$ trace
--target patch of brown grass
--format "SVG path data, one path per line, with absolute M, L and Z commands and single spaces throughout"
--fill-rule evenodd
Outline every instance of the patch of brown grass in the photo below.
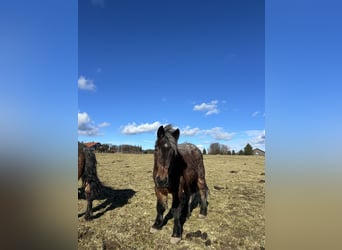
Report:
M 265 194 L 265 180 L 264 157 L 256 156 L 237 156 L 205 155 L 204 162 L 206 173 L 206 178 L 209 189 L 209 197 L 208 216 L 203 219 L 198 218 L 199 208 L 194 209 L 190 218 L 185 222 L 182 241 L 176 245 L 171 245 L 170 241 L 173 225 L 172 219 L 160 231 L 154 234 L 149 232 L 156 215 L 156 198 L 154 192 L 154 186 L 152 178 L 153 155 L 113 154 L 97 154 L 99 177 L 106 187 L 113 189 L 113 195 L 126 197 L 115 197 L 111 200 L 95 200 L 93 204 L 95 220 L 85 221 L 83 216 L 79 217 L 78 232 L 78 249 L 85 249 L 223 249 L 264 249 L 265 243 L 265 221 L 264 216 Z M 78 214 L 81 215 L 86 209 L 86 200 L 78 199 Z M 171 204 L 171 196 L 169 196 L 169 207 Z

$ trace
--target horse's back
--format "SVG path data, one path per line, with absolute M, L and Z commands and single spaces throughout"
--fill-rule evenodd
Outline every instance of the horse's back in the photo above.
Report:
M 203 161 L 203 156 L 201 151 L 198 147 L 193 144 L 189 143 L 181 143 L 183 144 L 178 144 L 178 152 L 186 163 L 187 167 L 187 169 L 191 170 L 191 169 L 197 172 L 198 176 L 204 178 L 205 174 L 204 166 Z
M 178 151 L 182 156 L 182 157 L 186 159 L 190 159 L 192 160 L 196 159 L 199 161 L 203 161 L 203 158 L 202 153 L 198 147 L 193 144 L 189 143 L 181 143 L 183 144 L 178 144 Z
M 178 144 L 178 151 L 182 153 L 182 154 L 186 153 L 190 153 L 191 155 L 191 153 L 198 154 L 202 155 L 202 154 L 199 148 L 195 145 L 191 143 L 180 143 L 182 144 Z

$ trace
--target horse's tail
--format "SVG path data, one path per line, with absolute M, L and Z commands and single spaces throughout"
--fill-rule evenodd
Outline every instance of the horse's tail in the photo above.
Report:
M 85 191 L 89 198 L 89 199 L 93 200 L 94 199 L 101 194 L 102 186 L 102 184 L 97 175 L 97 162 L 95 154 L 92 150 L 88 149 L 84 149 L 85 163 L 83 176 L 83 180 L 85 185 Z

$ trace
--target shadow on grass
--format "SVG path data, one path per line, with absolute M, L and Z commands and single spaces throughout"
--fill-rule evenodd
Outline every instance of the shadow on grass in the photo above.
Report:
M 104 200 L 104 202 L 100 204 L 95 207 L 93 207 L 92 212 L 94 213 L 100 210 L 102 211 L 97 213 L 92 216 L 92 220 L 100 217 L 108 211 L 112 210 L 116 208 L 121 207 L 127 204 L 129 199 L 133 197 L 134 196 L 136 192 L 132 189 L 112 189 L 111 187 L 103 186 L 101 195 L 98 196 L 96 200 Z M 78 199 L 85 199 L 84 189 L 79 187 L 78 192 Z M 85 213 L 86 212 L 79 214 L 78 213 L 78 217 L 82 217 Z

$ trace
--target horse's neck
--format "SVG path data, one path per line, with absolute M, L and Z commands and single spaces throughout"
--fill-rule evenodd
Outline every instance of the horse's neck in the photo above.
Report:
M 180 173 L 181 175 L 184 166 L 185 166 L 183 158 L 179 152 L 178 153 L 178 154 L 174 156 L 171 163 L 172 167 L 170 168 L 173 174 L 174 173 Z

